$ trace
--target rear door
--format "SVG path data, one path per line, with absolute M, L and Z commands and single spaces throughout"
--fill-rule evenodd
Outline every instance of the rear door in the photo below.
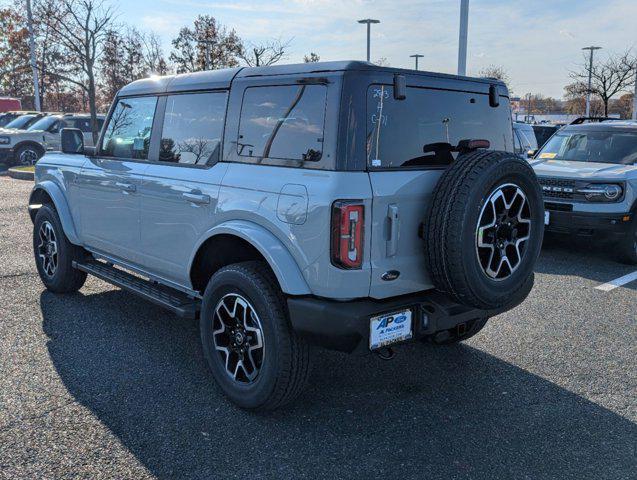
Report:
M 187 284 L 190 257 L 201 237 L 213 224 L 221 181 L 228 167 L 227 163 L 219 163 L 227 100 L 227 91 L 214 91 L 197 93 L 173 94 L 162 98 L 158 110 L 165 112 L 161 120 L 158 160 L 150 165 L 143 177 L 140 190 L 141 202 L 140 218 L 141 228 L 140 266 L 175 283 Z
M 394 100 L 392 85 L 388 84 L 371 84 L 367 92 L 367 162 L 373 194 L 371 251 L 372 273 L 370 297 L 381 298 L 433 288 L 426 269 L 424 245 L 422 234 L 427 212 L 434 188 L 443 171 L 458 155 L 449 151 L 448 145 L 457 145 L 461 139 L 488 139 L 491 143 L 491 149 L 512 151 L 513 145 L 510 112 L 508 98 L 501 96 L 499 107 L 489 107 L 488 85 L 475 82 L 464 82 L 462 91 L 409 86 L 405 100 Z

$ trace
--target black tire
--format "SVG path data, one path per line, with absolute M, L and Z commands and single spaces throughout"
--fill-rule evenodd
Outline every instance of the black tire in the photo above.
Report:
M 14 152 L 13 160 L 11 162 L 11 166 L 29 166 L 33 165 L 43 156 L 44 152 L 42 148 L 31 144 L 27 144 L 20 147 Z
M 509 153 L 479 150 L 459 156 L 441 177 L 434 191 L 425 231 L 425 242 L 427 265 L 434 284 L 438 290 L 448 294 L 461 304 L 482 309 L 498 309 L 521 302 L 532 286 L 534 265 L 540 252 L 544 230 L 544 210 L 541 190 L 534 172 L 527 162 Z M 519 208 L 524 210 L 528 239 L 518 247 L 509 243 L 510 238 L 503 240 L 505 251 L 501 245 L 493 245 L 496 256 L 514 247 L 520 254 L 515 268 L 509 268 L 501 262 L 502 272 L 509 270 L 509 276 L 500 278 L 491 277 L 487 270 L 482 264 L 484 251 L 478 248 L 478 238 L 479 222 L 483 220 L 490 199 L 497 198 L 497 191 L 514 191 L 510 206 L 506 208 L 507 216 L 517 198 L 517 186 L 526 198 L 527 208 L 521 203 Z M 522 222 L 507 217 L 502 221 L 508 225 L 509 235 L 521 229 Z M 500 230 L 492 236 L 500 238 Z
M 452 345 L 466 340 L 474 336 L 482 330 L 488 321 L 488 318 L 480 318 L 471 321 L 464 333 L 458 334 L 457 329 L 445 330 L 439 332 L 426 339 L 436 345 Z
M 310 353 L 308 344 L 292 330 L 288 318 L 286 302 L 275 278 L 266 265 L 260 262 L 251 261 L 226 266 L 213 275 L 204 293 L 200 318 L 201 339 L 205 357 L 217 383 L 232 402 L 242 408 L 260 410 L 272 410 L 293 401 L 302 391 L 308 379 L 310 367 Z M 235 297 L 237 295 L 246 300 L 255 313 L 259 324 L 264 347 L 260 365 L 255 378 L 247 381 L 236 374 L 239 369 L 232 366 L 238 362 L 235 352 L 229 363 L 227 359 L 230 355 L 217 350 L 216 335 L 220 335 L 219 318 L 215 318 L 215 310 L 222 300 Z M 234 379 L 226 368 L 227 362 L 235 373 Z M 247 373 L 244 368 L 239 374 Z
M 633 265 L 637 264 L 637 217 L 632 222 L 626 237 L 622 239 L 619 246 L 620 248 L 620 260 L 621 262 Z
M 72 267 L 72 260 L 81 260 L 86 252 L 80 247 L 71 244 L 64 233 L 60 220 L 54 208 L 48 205 L 43 205 L 38 211 L 34 220 L 33 239 L 34 255 L 37 269 L 41 279 L 48 290 L 57 293 L 68 293 L 75 292 L 81 288 L 85 282 L 87 274 Z M 55 268 L 51 270 L 51 264 L 45 263 L 48 255 L 47 249 L 42 231 L 49 228 L 53 231 L 56 252 L 55 259 Z

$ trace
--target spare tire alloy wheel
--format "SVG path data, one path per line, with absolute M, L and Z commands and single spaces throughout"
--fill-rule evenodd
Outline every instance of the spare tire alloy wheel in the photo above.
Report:
M 544 229 L 542 192 L 533 169 L 527 162 L 507 152 L 480 150 L 460 155 L 441 176 L 433 192 L 425 232 L 425 243 L 427 266 L 434 286 L 461 304 L 485 310 L 511 308 L 521 302 L 531 290 L 534 277 L 534 266 L 540 252 Z
M 215 350 L 220 356 L 226 372 L 232 380 L 244 384 L 253 382 L 257 377 L 265 356 L 265 347 L 263 339 L 263 333 L 260 321 L 254 308 L 247 299 L 236 293 L 226 295 L 220 299 L 214 311 L 212 336 Z
M 44 221 L 41 225 L 38 233 L 39 243 L 37 247 L 37 253 L 42 265 L 42 269 L 47 276 L 52 277 L 54 276 L 58 265 L 58 244 L 54 229 L 49 221 Z
M 526 245 L 531 235 L 531 221 L 530 208 L 525 194 L 518 185 L 511 183 L 506 183 L 495 188 L 481 210 L 476 231 L 476 250 L 480 264 L 484 273 L 490 278 L 497 281 L 507 279 L 519 267 L 526 252 Z

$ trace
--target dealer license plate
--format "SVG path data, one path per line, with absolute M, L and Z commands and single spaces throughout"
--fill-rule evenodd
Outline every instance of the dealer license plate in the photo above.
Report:
M 546 211 L 545 209 L 544 216 L 544 223 L 545 225 L 549 225 L 550 221 L 550 211 Z
M 370 349 L 376 349 L 394 343 L 412 338 L 412 311 L 408 309 L 402 311 L 394 312 L 370 318 L 370 337 L 369 341 Z

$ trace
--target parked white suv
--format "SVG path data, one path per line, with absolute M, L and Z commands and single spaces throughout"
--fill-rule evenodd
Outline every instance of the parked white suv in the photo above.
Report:
M 65 128 L 76 128 L 82 131 L 85 145 L 93 145 L 92 133 L 89 115 L 67 114 L 52 114 L 43 116 L 29 126 L 26 130 L 9 128 L 0 130 L 0 159 L 10 165 L 32 165 L 48 151 L 60 149 L 60 129 Z M 105 117 L 101 115 L 98 118 L 98 129 L 101 129 Z

